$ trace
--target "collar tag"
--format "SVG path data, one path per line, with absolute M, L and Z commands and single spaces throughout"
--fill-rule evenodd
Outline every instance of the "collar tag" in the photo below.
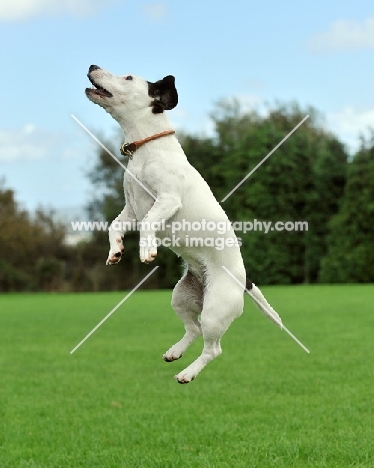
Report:
M 133 158 L 133 155 L 137 148 L 137 147 L 136 143 L 125 143 L 120 147 L 120 151 L 123 156 L 128 156 L 130 160 L 131 159 Z

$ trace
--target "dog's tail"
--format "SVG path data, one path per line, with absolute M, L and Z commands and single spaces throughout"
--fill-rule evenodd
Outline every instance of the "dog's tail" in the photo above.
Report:
M 252 299 L 255 303 L 256 307 L 268 318 L 274 323 L 282 329 L 283 327 L 282 321 L 280 317 L 276 311 L 272 308 L 263 295 L 258 287 L 247 278 L 246 283 L 246 292 Z

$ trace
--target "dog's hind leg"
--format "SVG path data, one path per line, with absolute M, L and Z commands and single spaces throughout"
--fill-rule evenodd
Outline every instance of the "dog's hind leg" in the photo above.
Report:
M 214 280 L 210 284 L 207 291 L 205 292 L 203 309 L 201 315 L 201 324 L 204 341 L 204 347 L 202 353 L 192 364 L 175 376 L 176 380 L 181 384 L 188 383 L 193 380 L 202 369 L 211 361 L 217 357 L 222 353 L 220 342 L 221 338 L 234 319 L 241 315 L 243 310 L 244 302 L 243 288 L 236 284 L 228 285 L 227 274 L 223 271 L 216 271 L 214 275 Z
M 196 338 L 202 334 L 200 321 L 198 317 L 202 310 L 203 296 L 203 285 L 202 280 L 197 277 L 191 270 L 187 270 L 186 274 L 182 278 L 177 284 L 174 289 L 172 297 L 172 306 L 176 313 L 183 322 L 185 327 L 185 333 L 181 340 L 175 344 L 163 355 L 163 359 L 168 362 L 179 359 L 188 347 Z

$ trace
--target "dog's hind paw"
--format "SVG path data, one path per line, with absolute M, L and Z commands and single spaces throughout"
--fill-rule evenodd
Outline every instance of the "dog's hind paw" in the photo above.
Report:
M 182 372 L 179 374 L 174 376 L 174 379 L 180 384 L 185 384 L 189 383 L 195 379 L 196 375 L 191 375 L 185 374 Z
M 182 371 L 178 374 L 173 377 L 177 382 L 181 384 L 185 384 L 190 382 L 196 378 L 199 373 L 206 365 L 211 359 L 211 355 L 207 361 L 207 355 L 202 354 L 202 355 L 198 357 L 195 361 Z
M 169 353 L 171 352 L 169 351 L 163 355 L 163 360 L 166 362 L 172 362 L 181 358 L 182 356 L 182 354 Z

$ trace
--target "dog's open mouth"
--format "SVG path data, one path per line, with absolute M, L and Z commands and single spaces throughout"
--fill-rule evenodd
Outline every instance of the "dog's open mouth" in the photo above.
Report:
M 103 87 L 96 83 L 90 75 L 88 73 L 88 77 L 93 86 L 90 88 L 86 88 L 86 94 L 93 94 L 98 95 L 104 97 L 113 97 L 113 95 Z

